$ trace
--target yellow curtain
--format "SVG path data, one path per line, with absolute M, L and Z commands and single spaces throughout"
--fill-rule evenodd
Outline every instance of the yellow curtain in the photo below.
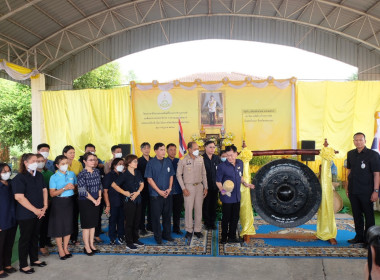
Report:
M 364 81 L 338 82 L 325 81 L 321 82 L 297 82 L 296 88 L 297 96 L 297 102 L 298 140 L 299 144 L 302 140 L 316 140 L 316 149 L 322 149 L 323 139 L 327 138 L 330 145 L 339 151 L 334 162 L 338 169 L 338 178 L 343 180 L 344 174 L 343 164 L 348 151 L 354 148 L 353 141 L 353 134 L 359 131 L 365 133 L 367 141 L 367 147 L 370 147 L 374 136 L 374 115 L 376 111 L 380 110 L 380 82 L 376 81 Z M 320 162 L 321 158 L 317 156 L 316 160 Z M 311 168 L 317 173 L 318 168 Z
M 76 151 L 76 159 L 84 153 L 84 147 L 87 143 L 91 143 L 95 145 L 97 155 L 103 160 L 107 160 L 112 157 L 110 149 L 112 145 L 119 144 L 131 144 L 131 106 L 130 102 L 129 87 L 122 87 L 106 90 L 96 89 L 92 89 L 68 91 L 46 91 L 42 93 L 42 102 L 45 125 L 47 143 L 51 145 L 50 159 L 54 159 L 58 155 L 62 153 L 62 150 L 65 145 L 73 145 Z
M 317 230 L 316 235 L 319 239 L 323 240 L 327 240 L 331 239 L 336 238 L 337 232 L 333 203 L 333 190 L 332 181 L 331 166 L 331 162 L 334 157 L 334 149 L 329 147 L 322 147 L 320 155 L 322 159 L 321 178 L 322 198 L 317 217 Z
M 250 189 L 241 184 L 241 194 L 240 217 L 240 221 L 242 229 L 239 236 L 243 237 L 245 235 L 252 235 L 256 234 L 254 226 L 254 219 L 252 205 L 251 200 Z M 248 148 L 244 148 L 238 157 L 243 161 L 244 165 L 243 176 L 245 182 L 250 183 L 251 181 L 251 175 L 249 166 L 249 162 L 252 158 L 252 153 Z

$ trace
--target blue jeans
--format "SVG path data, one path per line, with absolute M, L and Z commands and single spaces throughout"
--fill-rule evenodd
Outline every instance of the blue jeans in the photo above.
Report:
M 115 240 L 117 236 L 119 238 L 124 238 L 124 214 L 123 205 L 116 207 L 110 207 L 110 212 L 111 216 L 109 218 L 109 231 L 108 233 L 110 240 Z

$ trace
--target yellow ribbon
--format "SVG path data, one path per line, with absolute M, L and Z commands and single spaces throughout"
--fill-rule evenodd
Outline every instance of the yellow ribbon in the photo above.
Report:
M 316 235 L 319 239 L 323 240 L 327 240 L 331 239 L 336 238 L 337 232 L 333 203 L 333 188 L 332 184 L 331 163 L 335 155 L 334 149 L 327 147 L 323 147 L 320 153 L 322 159 L 321 174 L 321 179 L 322 197 L 321 204 L 318 211 L 317 222 L 317 230 Z
M 240 217 L 240 222 L 242 227 L 242 231 L 240 233 L 241 238 L 245 235 L 252 235 L 256 234 L 254 226 L 254 219 L 252 206 L 251 199 L 250 189 L 241 184 L 241 194 Z M 252 158 L 252 152 L 248 148 L 244 148 L 238 157 L 243 161 L 244 166 L 243 169 L 243 177 L 245 182 L 250 183 L 251 181 L 251 176 L 249 163 Z

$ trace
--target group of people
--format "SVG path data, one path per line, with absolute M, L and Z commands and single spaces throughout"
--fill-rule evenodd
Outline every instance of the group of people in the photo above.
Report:
M 123 157 L 121 146 L 116 145 L 111 147 L 112 158 L 105 163 L 96 156 L 95 146 L 89 143 L 85 147 L 85 153 L 76 161 L 75 156 L 75 149 L 71 146 L 64 147 L 61 155 L 57 156 L 54 161 L 48 160 L 50 147 L 47 143 L 38 145 L 36 154 L 30 153 L 21 156 L 18 173 L 12 180 L 10 166 L 5 163 L 0 164 L 0 279 L 18 270 L 11 266 L 12 249 L 15 238 L 17 225 L 20 231 L 18 246 L 19 262 L 19 271 L 28 274 L 35 273 L 34 267 L 45 267 L 47 263 L 39 260 L 39 252 L 44 255 L 48 254 L 47 246 L 51 246 L 51 238 L 55 239 L 60 260 L 65 260 L 72 257 L 68 244 L 78 245 L 78 218 L 80 218 L 85 255 L 91 256 L 99 252 L 95 244 L 101 242 L 101 215 L 105 212 L 109 218 L 109 236 L 111 245 L 125 245 L 130 250 L 135 250 L 144 245 L 139 238 L 151 231 L 157 244 L 162 244 L 164 240 L 173 241 L 172 233 L 180 235 L 185 234 L 185 238 L 202 238 L 202 218 L 206 230 L 215 230 L 217 201 L 219 196 L 222 203 L 222 225 L 221 244 L 238 241 L 237 230 L 240 208 L 240 185 L 253 189 L 255 186 L 243 180 L 243 162 L 237 158 L 237 150 L 234 145 L 226 147 L 219 157 L 215 153 L 215 142 L 209 141 L 204 144 L 205 152 L 201 156 L 199 152 L 199 147 L 196 142 L 188 142 L 187 153 L 182 159 L 177 158 L 177 148 L 175 144 L 156 143 L 153 148 L 156 157 L 151 157 L 151 146 L 146 141 L 140 145 L 142 157 L 130 154 Z M 375 224 L 372 203 L 378 199 L 380 180 L 380 160 L 378 154 L 365 147 L 365 135 L 357 132 L 354 136 L 354 144 L 357 148 L 347 153 L 348 186 L 347 194 L 351 202 L 355 226 L 356 236 L 349 243 L 369 242 L 366 231 Z M 229 196 L 224 194 L 223 184 L 227 181 L 235 186 Z M 181 232 L 180 219 L 183 208 L 185 209 L 185 232 Z
M 225 181 L 230 180 L 236 185 L 230 196 L 220 194 L 223 215 L 222 226 L 222 243 L 238 241 L 236 229 L 239 217 L 240 199 L 240 184 L 250 188 L 255 187 L 242 179 L 243 163 L 237 157 L 237 150 L 235 146 L 227 147 L 220 156 L 215 154 L 215 143 L 210 141 L 205 143 L 205 153 L 201 156 L 196 142 L 188 142 L 188 153 L 181 159 L 177 158 L 177 147 L 172 142 L 166 146 L 162 143 L 156 143 L 153 148 L 156 157 L 151 157 L 151 145 L 145 141 L 140 147 L 143 155 L 139 158 L 131 153 L 123 158 L 121 146 L 116 145 L 111 147 L 112 159 L 106 162 L 97 158 L 95 146 L 91 144 L 85 145 L 85 153 L 76 160 L 74 147 L 65 145 L 61 155 L 57 156 L 54 161 L 49 160 L 50 145 L 44 143 L 37 146 L 37 154 L 29 153 L 22 155 L 17 175 L 11 180 L 11 167 L 5 163 L 0 163 L 0 279 L 18 270 L 11 266 L 12 249 L 18 225 L 20 232 L 18 247 L 20 272 L 30 274 L 35 272 L 34 267 L 44 267 L 48 263 L 39 260 L 39 254 L 48 255 L 47 247 L 52 246 L 51 238 L 55 239 L 60 260 L 65 260 L 72 257 L 68 245 L 78 245 L 78 217 L 82 228 L 83 252 L 90 257 L 99 252 L 95 245 L 101 242 L 101 216 L 104 212 L 109 218 L 109 236 L 111 245 L 125 245 L 129 251 L 145 245 L 138 239 L 152 230 L 156 244 L 162 244 L 163 240 L 173 241 L 172 232 L 182 236 L 180 221 L 181 213 L 185 208 L 185 238 L 202 238 L 202 217 L 207 230 L 215 230 L 217 200 Z

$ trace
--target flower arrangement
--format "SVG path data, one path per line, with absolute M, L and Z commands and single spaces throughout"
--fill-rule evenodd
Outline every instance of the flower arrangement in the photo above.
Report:
M 233 143 L 233 139 L 234 141 L 235 135 L 233 133 L 229 132 L 225 135 L 225 138 L 222 143 L 222 145 L 227 146 L 231 146 Z
M 192 139 L 190 140 L 196 142 L 199 147 L 203 147 L 204 145 L 204 143 L 202 139 L 199 135 L 195 134 L 193 134 L 190 139 Z

